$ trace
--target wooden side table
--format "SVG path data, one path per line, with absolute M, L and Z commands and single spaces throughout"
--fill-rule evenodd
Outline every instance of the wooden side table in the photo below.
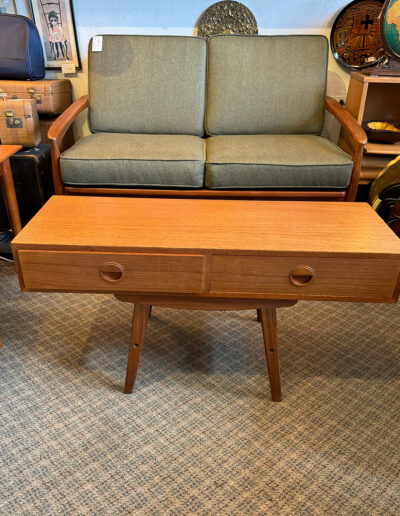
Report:
M 21 224 L 18 207 L 14 185 L 9 159 L 14 154 L 22 148 L 20 145 L 0 145 L 0 181 L 11 226 L 14 237 L 21 229 Z M 0 348 L 2 347 L 1 336 L 0 338 Z
M 9 159 L 10 157 L 22 148 L 20 145 L 0 145 L 0 180 L 4 196 L 6 206 L 12 230 L 14 237 L 21 229 L 21 224 L 17 202 L 13 179 Z

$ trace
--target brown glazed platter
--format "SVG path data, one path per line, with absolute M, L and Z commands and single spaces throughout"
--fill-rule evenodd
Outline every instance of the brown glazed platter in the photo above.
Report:
M 331 35 L 331 49 L 336 60 L 343 66 L 351 70 L 359 70 L 368 67 L 377 65 L 381 60 L 385 58 L 385 53 L 379 30 L 379 18 L 384 2 L 383 0 L 355 0 L 345 7 L 338 15 L 333 25 Z

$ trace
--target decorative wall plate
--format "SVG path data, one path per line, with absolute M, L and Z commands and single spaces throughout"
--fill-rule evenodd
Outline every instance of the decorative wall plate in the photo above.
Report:
M 198 29 L 198 36 L 208 38 L 213 35 L 218 34 L 258 34 L 258 30 L 257 23 L 253 14 L 247 7 L 240 3 L 235 1 L 222 1 L 212 5 L 204 11 L 199 20 L 197 25 Z
M 347 68 L 354 70 L 358 70 L 370 66 L 376 65 L 384 58 L 385 54 L 379 31 L 379 22 L 378 18 L 381 12 L 383 6 L 384 0 L 355 0 L 343 9 L 339 14 L 334 23 L 331 34 L 331 48 L 335 58 L 342 65 Z

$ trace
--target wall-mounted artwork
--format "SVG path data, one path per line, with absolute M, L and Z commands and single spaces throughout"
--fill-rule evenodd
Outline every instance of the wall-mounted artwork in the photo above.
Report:
M 207 38 L 213 35 L 220 34 L 258 34 L 257 22 L 252 12 L 244 5 L 236 1 L 225 0 L 216 3 L 212 5 L 203 12 L 197 23 L 197 36 Z
M 0 0 L 0 14 L 17 14 L 17 11 L 16 4 L 15 0 Z
M 337 17 L 332 28 L 331 37 L 331 48 L 334 56 L 339 63 L 350 70 L 357 70 L 376 65 L 384 58 L 384 50 L 379 31 L 379 18 L 383 5 L 384 0 L 354 0 L 343 9 Z
M 76 68 L 80 68 L 80 58 L 75 33 L 75 28 L 72 2 L 69 0 L 30 0 L 32 17 L 38 29 L 41 38 L 45 60 L 46 69 L 60 69 L 62 64 L 73 63 Z

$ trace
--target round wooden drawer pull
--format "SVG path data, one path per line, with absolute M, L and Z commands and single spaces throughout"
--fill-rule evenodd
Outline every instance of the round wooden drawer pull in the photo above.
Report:
M 297 266 L 294 270 L 290 272 L 289 277 L 290 282 L 295 286 L 304 286 L 309 284 L 314 278 L 315 272 L 312 267 L 306 266 Z
M 100 267 L 100 275 L 105 281 L 110 282 L 116 282 L 122 279 L 124 272 L 124 268 L 120 264 L 113 262 L 107 262 Z

